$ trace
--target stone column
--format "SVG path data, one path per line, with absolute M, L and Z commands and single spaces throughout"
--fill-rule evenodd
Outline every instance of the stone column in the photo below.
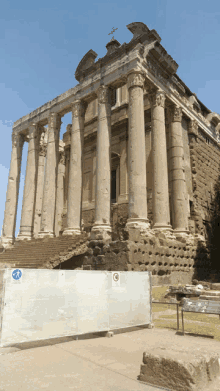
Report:
M 201 211 L 197 199 L 198 201 L 198 195 L 199 191 L 198 184 L 198 180 L 197 176 L 199 169 L 198 165 L 200 164 L 196 158 L 196 151 L 198 147 L 197 148 L 199 130 L 198 128 L 198 124 L 196 120 L 190 120 L 189 122 L 188 133 L 189 140 L 190 156 L 192 176 L 193 199 L 193 203 L 192 207 L 191 216 L 195 223 L 195 236 L 201 240 L 203 241 L 205 240 L 204 233 L 204 229 L 203 220 L 201 215 Z
M 62 235 L 66 235 L 81 234 L 82 203 L 83 163 L 84 134 L 84 126 L 85 110 L 85 106 L 82 101 L 77 100 L 72 107 L 72 125 L 71 138 L 69 175 L 68 190 L 67 215 L 67 226 L 64 231 Z
M 55 236 L 59 237 L 59 234 L 62 229 L 62 217 L 64 206 L 64 186 L 65 166 L 65 155 L 64 144 L 62 140 L 60 140 L 59 153 L 58 173 L 57 176 L 57 185 L 56 204 L 55 225 Z
M 14 243 L 15 235 L 16 222 L 17 210 L 18 199 L 20 179 L 22 152 L 24 141 L 23 135 L 13 132 L 12 135 L 12 146 L 11 159 L 7 191 L 5 207 L 4 220 L 2 229 L 1 240 L 3 246 L 8 247 Z
M 41 217 L 42 213 L 43 190 L 44 188 L 44 175 L 46 158 L 47 144 L 47 129 L 44 129 L 41 134 L 39 149 L 38 171 L 37 181 L 36 202 L 35 208 L 34 229 L 34 237 L 37 238 L 40 230 Z
M 127 154 L 127 142 L 128 138 L 126 132 L 125 132 L 119 137 L 120 141 L 120 190 L 118 199 L 118 203 L 127 203 L 128 201 L 128 181 Z
M 128 143 L 128 168 L 129 190 L 129 216 L 126 227 L 131 228 L 136 227 L 145 229 L 149 228 L 149 222 L 147 216 L 147 202 L 146 179 L 146 165 L 145 142 L 144 108 L 143 87 L 144 89 L 144 75 L 138 71 L 132 71 L 128 76 L 129 104 L 129 120 Z
M 59 136 L 61 123 L 61 119 L 59 113 L 51 113 L 49 118 L 48 129 L 48 137 L 47 152 L 45 172 L 45 177 L 43 198 L 42 211 L 41 222 L 41 226 L 40 231 L 38 235 L 41 238 L 46 237 L 44 236 L 54 237 L 55 208 L 56 202 L 57 173 L 59 153 Z
M 20 230 L 17 239 L 18 240 L 28 239 L 29 240 L 33 238 L 34 218 L 35 206 L 37 181 L 39 149 L 40 133 L 38 124 L 33 123 L 29 128 L 29 134 L 28 151 L 26 171 L 25 182 L 23 196 L 22 210 L 21 215 Z
M 97 138 L 96 161 L 96 186 L 95 209 L 95 222 L 92 228 L 91 235 L 91 239 L 96 238 L 102 238 L 107 241 L 111 239 L 110 212 L 110 199 L 111 195 L 110 190 L 111 182 L 111 153 L 110 149 L 111 143 L 111 109 L 109 89 L 105 86 L 100 86 L 97 91 L 98 101 L 98 119 Z
M 168 184 L 167 154 L 165 123 L 165 114 L 164 110 L 165 106 L 165 92 L 158 90 L 150 95 L 151 107 L 151 115 L 152 137 L 152 158 L 153 184 L 152 188 L 153 208 L 153 228 L 163 230 L 172 230 L 170 223 L 169 197 Z
M 96 185 L 96 146 L 92 148 L 92 162 L 93 160 L 92 167 L 92 179 L 93 177 L 92 182 L 92 202 L 95 204 Z
M 169 145 L 170 147 L 169 151 L 170 163 L 169 165 L 170 169 L 171 193 L 172 217 L 172 222 L 174 233 L 188 233 L 188 220 L 186 206 L 186 188 L 184 168 L 183 162 L 184 160 L 184 155 L 182 133 L 182 111 L 181 107 L 173 106 L 169 109 L 170 121 L 170 141 Z

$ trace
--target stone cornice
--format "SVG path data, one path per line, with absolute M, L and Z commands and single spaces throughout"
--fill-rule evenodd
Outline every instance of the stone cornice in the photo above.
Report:
M 208 120 L 203 117 L 201 113 L 197 113 L 186 97 L 181 96 L 175 88 L 169 79 L 167 80 L 162 77 L 159 78 L 154 76 L 150 69 L 148 69 L 146 62 L 142 62 L 142 66 L 146 73 L 148 83 L 152 88 L 156 88 L 165 91 L 166 97 L 169 102 L 169 104 L 173 104 L 178 106 L 182 108 L 182 111 L 189 119 L 198 121 L 198 126 L 216 143 L 218 142 L 215 131 Z M 150 93 L 150 88 L 149 91 Z

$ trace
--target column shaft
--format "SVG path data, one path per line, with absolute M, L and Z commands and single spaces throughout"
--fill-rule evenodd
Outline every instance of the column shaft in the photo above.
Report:
M 46 158 L 47 142 L 47 131 L 44 129 L 41 134 L 39 150 L 38 171 L 37 181 L 36 202 L 35 208 L 34 229 L 34 237 L 37 238 L 40 230 L 41 217 L 42 213 L 43 192 L 44 186 L 44 175 Z
M 157 91 L 150 96 L 151 104 L 151 115 L 152 137 L 152 154 L 153 176 L 153 191 L 152 195 L 153 201 L 153 228 L 156 229 L 171 230 L 170 221 L 169 199 L 168 180 L 167 157 L 166 137 L 165 126 L 165 115 L 164 111 L 165 103 L 165 95 L 163 91 Z
M 56 204 L 55 225 L 55 236 L 57 236 L 58 237 L 63 226 L 62 217 L 64 206 L 64 186 L 65 166 L 65 156 L 64 145 L 60 145 L 59 158 L 58 168 L 57 181 L 57 185 Z M 61 139 L 59 143 L 62 143 Z
M 82 201 L 82 191 L 83 169 L 83 159 L 84 137 L 84 128 L 85 108 L 83 102 L 79 101 L 75 101 L 73 105 L 72 110 L 72 124 L 71 139 L 70 158 L 68 190 L 67 215 L 67 226 L 62 234 L 64 235 L 81 234 Z
M 128 167 L 129 189 L 129 217 L 127 223 L 127 227 L 133 227 L 148 228 L 149 224 L 147 216 L 147 202 L 146 179 L 146 165 L 145 142 L 144 110 L 143 88 L 144 86 L 144 77 L 139 71 L 138 73 L 132 72 L 128 77 L 129 103 L 129 117 L 128 152 Z
M 127 136 L 125 131 L 124 135 L 120 135 L 120 190 L 118 199 L 118 203 L 124 203 L 128 202 L 128 177 L 127 158 Z
M 38 170 L 38 160 L 39 148 L 40 134 L 38 124 L 32 124 L 29 128 L 29 134 L 28 151 L 26 171 L 25 182 L 23 196 L 22 211 L 21 215 L 20 230 L 18 235 L 17 240 L 30 239 L 33 237 L 34 217 L 35 206 L 36 196 L 37 176 Z
M 4 247 L 9 246 L 14 243 L 15 235 L 16 222 L 17 210 L 18 199 L 20 179 L 21 164 L 23 144 L 24 144 L 24 139 L 23 135 L 14 133 L 12 135 L 12 146 L 11 159 L 7 191 L 5 207 L 4 220 L 2 230 L 1 240 Z
M 49 118 L 48 131 L 48 137 L 47 152 L 45 172 L 45 176 L 44 189 L 42 211 L 41 222 L 41 226 L 40 231 L 38 236 L 41 237 L 47 236 L 54 237 L 55 208 L 56 204 L 57 173 L 58 164 L 59 146 L 59 135 L 61 123 L 61 119 L 59 114 L 55 113 L 51 113 Z
M 110 151 L 111 141 L 111 109 L 109 89 L 105 86 L 100 86 L 97 91 L 98 101 L 98 120 L 97 137 L 96 160 L 96 185 L 95 208 L 95 222 L 91 234 L 91 238 L 96 237 L 99 235 L 108 241 L 111 237 L 110 214 L 110 199 L 111 195 L 110 191 L 111 187 L 110 185 L 111 175 L 111 155 Z
M 175 233 L 184 233 L 188 232 L 188 222 L 186 206 L 186 187 L 184 169 L 183 163 L 184 157 L 182 134 L 182 128 L 181 124 L 182 118 L 182 108 L 174 106 L 170 110 L 170 115 L 171 119 L 170 124 L 170 168 L 171 190 L 172 217 L 172 222 Z

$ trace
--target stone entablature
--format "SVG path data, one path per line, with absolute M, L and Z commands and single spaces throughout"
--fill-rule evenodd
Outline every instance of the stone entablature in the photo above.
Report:
M 94 218 L 91 235 L 110 239 L 112 230 L 111 223 L 111 170 L 113 166 L 117 185 L 116 204 L 128 203 L 127 229 L 135 228 L 161 230 L 172 236 L 172 232 L 181 235 L 188 235 L 189 202 L 195 189 L 194 164 L 191 156 L 192 178 L 189 174 L 186 182 L 184 155 L 187 155 L 187 163 L 190 168 L 189 150 L 193 149 L 200 132 L 204 132 L 218 147 L 219 138 L 220 116 L 209 111 L 185 85 L 176 74 L 178 66 L 162 46 L 158 34 L 142 23 L 133 23 L 127 26 L 134 35 L 130 43 L 121 45 L 114 38 L 106 45 L 108 53 L 95 63 L 96 53 L 90 50 L 80 62 L 76 72 L 76 77 L 80 84 L 14 123 L 12 137 L 29 143 L 20 233 L 18 239 L 31 239 L 33 235 L 41 237 L 58 235 L 61 231 L 65 235 L 80 234 L 82 227 L 82 209 L 87 210 L 94 206 Z M 5 219 L 2 240 L 13 242 L 18 188 L 9 181 Z M 13 143 L 10 173 L 15 173 L 16 183 L 19 183 L 21 151 L 22 145 Z M 59 153 L 59 137 L 62 115 L 72 111 L 72 124 L 68 125 L 63 138 L 63 144 Z M 188 144 L 183 137 L 183 117 L 188 120 L 187 131 Z M 43 133 L 47 124 L 47 147 L 46 150 Z M 148 219 L 148 204 L 151 205 L 151 224 Z M 192 181 L 193 189 L 189 195 L 189 181 Z M 10 203 L 13 207 L 13 214 L 10 214 Z M 36 212 L 37 201 L 41 210 Z M 62 220 L 65 214 L 65 225 Z

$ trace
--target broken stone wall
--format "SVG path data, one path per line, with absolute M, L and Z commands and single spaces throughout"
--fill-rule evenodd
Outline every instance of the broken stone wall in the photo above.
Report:
M 188 245 L 177 240 L 167 240 L 163 234 L 148 235 L 140 234 L 140 231 L 135 230 L 129 234 L 129 240 L 121 240 L 113 241 L 106 245 L 101 241 L 92 241 L 88 243 L 88 250 L 84 258 L 83 265 L 86 266 L 90 265 L 92 269 L 104 270 L 129 271 L 151 271 L 153 285 L 170 284 L 182 283 L 181 284 L 191 283 L 194 276 L 194 260 L 197 250 L 197 245 Z

